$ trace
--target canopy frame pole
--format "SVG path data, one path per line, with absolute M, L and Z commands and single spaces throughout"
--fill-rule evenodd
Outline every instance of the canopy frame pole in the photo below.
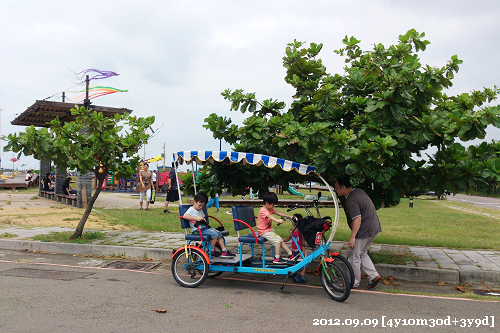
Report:
M 193 159 L 191 162 L 192 171 L 193 183 L 195 196 L 197 194 L 196 181 L 196 177 L 195 175 L 196 171 L 194 170 L 194 166 L 193 161 L 194 163 Z
M 332 230 L 328 239 L 328 243 L 332 241 L 334 236 L 335 235 L 339 220 L 339 207 L 337 197 L 335 192 L 331 187 L 321 175 L 317 174 L 317 175 L 324 183 L 327 187 L 331 195 L 334 202 L 335 208 L 335 215 L 334 222 L 332 226 Z

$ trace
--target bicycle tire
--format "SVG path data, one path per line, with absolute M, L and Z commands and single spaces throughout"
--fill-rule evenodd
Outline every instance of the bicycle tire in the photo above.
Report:
M 221 271 L 210 271 L 208 274 L 208 278 L 215 278 L 219 276 L 224 272 Z
M 350 288 L 351 289 L 353 288 L 354 284 L 354 274 L 352 266 L 346 258 L 339 254 L 335 255 L 330 255 L 330 257 L 336 260 L 338 259 L 339 260 L 338 264 L 340 264 L 346 274 L 346 276 L 349 282 Z
M 203 255 L 196 251 L 189 249 L 190 254 L 187 257 L 185 251 L 180 251 L 173 257 L 171 269 L 172 274 L 176 282 L 183 287 L 192 288 L 198 287 L 200 285 L 207 279 L 209 271 L 209 266 L 207 261 Z
M 320 267 L 320 279 L 324 289 L 329 296 L 334 300 L 339 302 L 343 302 L 349 297 L 350 291 L 349 285 L 347 281 L 346 275 L 340 265 L 334 261 L 321 263 L 321 266 L 325 265 L 324 267 Z

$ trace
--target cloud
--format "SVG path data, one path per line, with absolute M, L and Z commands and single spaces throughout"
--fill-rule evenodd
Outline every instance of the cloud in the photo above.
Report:
M 499 84 L 500 70 L 494 63 L 499 52 L 500 31 L 497 27 L 497 18 L 500 13 L 500 1 L 426 1 L 414 2 L 390 0 L 358 1 L 301 1 L 295 0 L 257 1 L 96 1 L 74 2 L 46 0 L 42 2 L 0 2 L 0 61 L 0 91 L 1 133 L 5 134 L 25 129 L 10 125 L 10 121 L 39 99 L 54 95 L 53 100 L 60 97 L 60 92 L 83 87 L 72 87 L 76 80 L 69 69 L 78 72 L 88 68 L 115 71 L 121 75 L 98 83 L 130 91 L 94 99 L 94 104 L 115 107 L 127 107 L 139 116 L 156 115 L 156 127 L 164 126 L 145 149 L 155 157 L 165 141 L 167 153 L 182 150 L 218 149 L 220 143 L 202 126 L 203 119 L 213 112 L 232 118 L 235 123 L 242 123 L 243 114 L 229 111 L 230 104 L 219 95 L 225 89 L 243 89 L 248 92 L 256 92 L 259 100 L 274 98 L 291 104 L 293 89 L 284 82 L 285 70 L 281 65 L 286 43 L 296 40 L 325 44 L 320 55 L 329 73 L 342 73 L 345 62 L 332 51 L 342 47 L 341 40 L 347 35 L 359 38 L 363 49 L 370 49 L 374 43 L 382 43 L 387 46 L 397 42 L 398 36 L 413 28 L 425 34 L 432 44 L 420 55 L 422 62 L 434 66 L 442 66 L 456 53 L 464 62 L 449 93 L 456 94 Z M 32 160 L 29 167 L 37 167 L 37 162 Z

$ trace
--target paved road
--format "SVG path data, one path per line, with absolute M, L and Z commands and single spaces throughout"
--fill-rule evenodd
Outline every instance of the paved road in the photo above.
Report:
M 485 197 L 477 196 L 472 196 L 461 194 L 452 195 L 446 196 L 447 200 L 460 202 L 470 204 L 481 207 L 496 209 L 500 209 L 500 198 Z
M 3 251 L 0 260 L 0 332 L 204 332 L 208 331 L 241 332 L 295 332 L 299 331 L 324 332 L 364 331 L 369 332 L 498 332 L 500 317 L 500 303 L 447 298 L 420 297 L 354 290 L 348 300 L 341 304 L 331 300 L 319 286 L 313 284 L 303 285 L 289 284 L 283 292 L 279 290 L 280 282 L 271 277 L 257 281 L 248 281 L 248 277 L 243 275 L 226 275 L 206 282 L 198 288 L 192 289 L 182 288 L 175 283 L 165 262 L 154 270 L 146 272 L 96 268 L 102 265 L 103 259 L 11 251 Z M 429 326 L 435 319 L 444 326 L 432 327 L 415 325 L 420 319 L 426 319 Z M 160 314 L 154 310 L 167 310 Z M 461 329 L 460 325 L 472 325 Z M 359 321 L 358 328 L 352 327 Z

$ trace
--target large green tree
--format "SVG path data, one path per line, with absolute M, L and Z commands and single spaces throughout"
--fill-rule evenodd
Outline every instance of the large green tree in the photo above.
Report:
M 376 43 L 371 51 L 363 51 L 355 37 L 344 37 L 342 48 L 333 52 L 345 58 L 346 65 L 342 74 L 329 74 L 318 56 L 324 45 L 312 43 L 308 46 L 296 40 L 286 47 L 283 64 L 286 69 L 285 81 L 296 90 L 291 104 L 287 110 L 285 103 L 272 99 L 259 102 L 255 93 L 246 93 L 242 90 L 226 90 L 221 95 L 231 103 L 231 110 L 249 114 L 241 127 L 231 123 L 231 119 L 212 114 L 206 120 L 205 127 L 212 131 L 215 138 L 222 138 L 238 150 L 272 155 L 314 165 L 330 182 L 340 176 L 349 175 L 354 178 L 357 186 L 365 189 L 372 198 L 376 206 L 398 204 L 402 195 L 412 195 L 424 188 L 432 189 L 441 195 L 446 189 L 455 192 L 459 183 L 465 182 L 468 190 L 473 192 L 473 185 L 484 178 L 481 169 L 472 167 L 473 161 L 464 160 L 464 148 L 456 139 L 467 141 L 485 136 L 488 124 L 500 128 L 500 107 L 487 105 L 500 93 L 497 87 L 448 97 L 445 91 L 452 86 L 452 81 L 462 62 L 455 54 L 444 66 L 436 67 L 421 64 L 418 54 L 431 43 L 424 39 L 425 34 L 410 30 L 400 37 L 398 43 L 389 47 Z M 437 147 L 437 152 L 426 162 L 420 158 L 428 147 Z
M 112 117 L 104 117 L 102 113 L 83 107 L 70 109 L 76 120 L 62 124 L 58 118 L 50 122 L 48 128 L 37 129 L 33 126 L 27 127 L 26 131 L 15 134 L 9 134 L 8 138 L 9 142 L 3 151 L 11 151 L 41 160 L 49 157 L 58 168 L 65 169 L 76 169 L 84 174 L 92 171 L 99 182 L 71 239 L 81 237 L 85 223 L 100 192 L 104 181 L 109 171 L 116 172 L 117 177 L 129 177 L 136 171 L 140 158 L 136 154 L 142 145 L 146 143 L 149 137 L 149 132 L 154 121 L 154 116 L 139 118 L 125 114 L 116 114 Z

